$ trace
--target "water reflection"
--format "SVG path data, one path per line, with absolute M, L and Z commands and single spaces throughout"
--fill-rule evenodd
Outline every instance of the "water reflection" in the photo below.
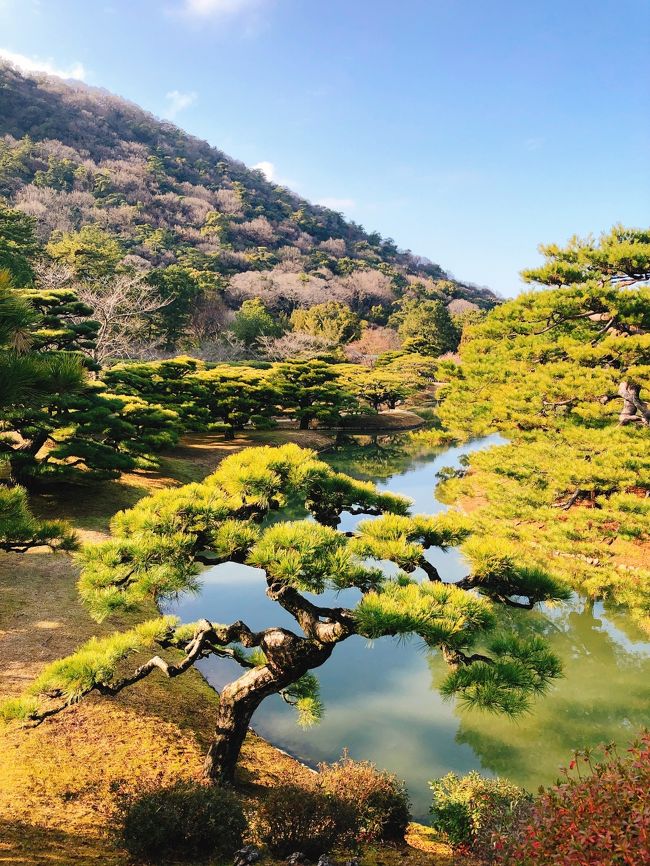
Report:
M 429 800 L 427 780 L 451 770 L 461 773 L 474 769 L 504 775 L 534 791 L 539 784 L 552 782 L 573 748 L 615 739 L 622 743 L 649 721 L 650 683 L 650 644 L 622 612 L 611 613 L 576 597 L 571 603 L 530 613 L 508 610 L 503 615 L 520 633 L 542 633 L 563 661 L 566 674 L 548 696 L 537 701 L 531 714 L 517 721 L 461 710 L 441 699 L 436 689 L 445 668 L 437 654 L 424 649 L 419 642 L 385 639 L 372 643 L 356 636 L 337 648 L 329 662 L 317 671 L 327 712 L 320 726 L 304 732 L 296 726 L 294 712 L 278 697 L 266 700 L 252 722 L 260 734 L 308 763 L 336 759 L 346 747 L 354 758 L 372 760 L 407 779 L 417 815 L 426 815 Z M 408 494 L 414 501 L 413 512 L 435 512 L 446 508 L 434 498 L 435 473 L 444 466 L 455 466 L 463 453 L 502 442 L 495 435 L 463 447 L 409 455 L 400 437 L 356 446 L 336 451 L 327 458 L 337 468 L 360 477 L 376 480 L 382 489 Z M 266 598 L 261 571 L 228 563 L 206 570 L 201 596 L 184 598 L 169 608 L 188 622 L 203 615 L 222 623 L 243 617 L 255 631 L 271 625 L 296 626 L 288 614 Z M 454 551 L 430 553 L 431 560 L 446 580 L 459 580 L 466 572 L 462 557 Z M 204 675 L 218 689 L 241 670 L 227 660 L 211 658 L 200 663 Z M 356 592 L 350 589 L 335 597 L 340 604 L 355 604 Z M 359 518 L 343 514 L 340 529 L 351 530 Z

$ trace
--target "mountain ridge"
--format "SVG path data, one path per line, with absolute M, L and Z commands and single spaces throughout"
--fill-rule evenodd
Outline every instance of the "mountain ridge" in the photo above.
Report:
M 41 74 L 24 74 L 7 63 L 0 63 L 0 194 L 13 207 L 35 218 L 39 240 L 45 245 L 92 225 L 119 243 L 120 267 L 145 272 L 177 265 L 190 273 L 204 292 L 218 292 L 232 310 L 249 297 L 262 297 L 269 309 L 287 313 L 326 299 L 342 301 L 364 316 L 390 306 L 404 292 L 412 289 L 445 302 L 464 301 L 486 309 L 500 302 L 491 290 L 456 280 L 431 260 L 397 248 L 393 241 L 344 218 L 342 214 L 310 202 L 179 127 L 106 90 Z

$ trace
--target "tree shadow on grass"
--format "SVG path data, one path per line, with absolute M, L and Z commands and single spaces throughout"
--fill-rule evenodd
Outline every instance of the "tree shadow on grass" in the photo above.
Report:
M 115 866 L 128 863 L 128 854 L 114 846 L 110 839 L 96 838 L 66 832 L 62 830 L 33 825 L 17 821 L 13 822 L 0 820 L 0 863 L 6 863 L 12 866 L 78 866 L 91 866 L 95 864 L 103 866 Z

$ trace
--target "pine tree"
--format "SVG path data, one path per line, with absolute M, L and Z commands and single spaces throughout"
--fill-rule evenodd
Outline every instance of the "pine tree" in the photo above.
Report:
M 489 541 L 477 542 L 469 554 L 472 572 L 460 586 L 448 583 L 430 566 L 422 583 L 415 578 L 417 568 L 426 568 L 426 549 L 456 545 L 468 535 L 463 519 L 457 514 L 410 516 L 406 499 L 335 471 L 309 451 L 294 445 L 247 449 L 225 459 L 215 473 L 202 483 L 160 492 L 113 518 L 111 541 L 82 549 L 79 593 L 96 620 L 139 608 L 141 602 L 195 589 L 200 563 L 241 562 L 264 570 L 267 596 L 296 620 L 297 632 L 280 626 L 254 631 L 241 620 L 223 626 L 204 619 L 183 626 L 172 616 L 141 623 L 129 631 L 86 642 L 77 652 L 48 666 L 20 700 L 8 702 L 2 709 L 4 717 L 41 719 L 92 693 L 114 695 L 157 670 L 171 678 L 181 674 L 210 654 L 235 660 L 245 672 L 221 690 L 215 733 L 206 758 L 206 776 L 217 782 L 232 782 L 238 755 L 254 711 L 269 695 L 282 693 L 303 717 L 318 715 L 321 705 L 313 670 L 326 663 L 337 645 L 357 634 L 370 639 L 413 636 L 440 653 L 450 668 L 441 693 L 466 705 L 516 716 L 561 673 L 559 663 L 539 637 L 525 639 L 497 628 L 496 609 L 500 601 L 523 607 L 545 600 L 567 598 L 567 590 L 539 568 L 530 568 L 515 560 L 508 549 Z M 311 599 L 325 591 L 355 587 L 361 596 L 354 608 L 321 606 Z M 289 503 L 301 502 L 315 520 L 262 521 L 263 517 Z M 344 511 L 378 516 L 373 520 L 362 520 L 354 533 L 339 532 L 332 523 Z M 154 653 L 130 673 L 124 673 L 127 658 L 137 652 Z M 399 568 L 393 577 L 368 564 L 368 560 L 389 560 Z
M 460 334 L 444 304 L 440 301 L 405 298 L 399 309 L 390 319 L 391 325 L 396 326 L 405 351 L 436 357 L 446 353 L 455 351 L 459 344 Z
M 70 291 L 43 292 L 13 289 L 6 271 L 0 280 L 0 400 L 0 458 L 8 462 L 12 482 L 28 487 L 52 481 L 84 481 L 109 479 L 137 466 L 139 461 L 150 461 L 152 452 L 174 443 L 177 436 L 177 417 L 173 412 L 137 399 L 109 395 L 101 383 L 89 381 L 83 349 L 93 342 L 94 322 L 75 322 L 75 315 L 85 315 L 87 310 Z
M 512 543 L 518 556 L 524 553 L 594 600 L 603 599 L 626 606 L 641 625 L 650 630 L 650 575 L 642 545 L 649 540 L 650 500 L 650 288 L 650 232 L 616 227 L 598 240 L 573 238 L 566 247 L 548 246 L 540 248 L 547 260 L 540 268 L 523 272 L 526 280 L 552 287 L 530 292 L 491 311 L 481 323 L 469 327 L 460 349 L 461 363 L 438 411 L 447 430 L 459 437 L 502 431 L 511 444 L 472 455 L 468 475 L 444 482 L 445 497 L 476 496 L 487 504 L 471 513 L 477 532 Z
M 0 271 L 6 271 L 17 284 L 26 285 L 31 285 L 34 275 L 32 264 L 38 252 L 38 246 L 35 236 L 34 228 L 35 224 L 33 219 L 20 211 L 9 208 L 0 199 Z
M 335 369 L 325 362 L 318 360 L 297 360 L 276 364 L 269 380 L 279 393 L 279 402 L 282 407 L 289 410 L 290 414 L 299 420 L 300 429 L 308 429 L 313 420 L 317 420 L 324 425 L 333 425 L 339 423 L 343 414 L 357 412 L 359 408 L 356 399 L 341 383 Z

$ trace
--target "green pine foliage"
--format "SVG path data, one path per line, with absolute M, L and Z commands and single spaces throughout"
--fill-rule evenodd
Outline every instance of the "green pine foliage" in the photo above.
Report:
M 524 272 L 525 279 L 552 287 L 523 295 L 490 312 L 483 321 L 466 329 L 461 348 L 461 362 L 438 410 L 448 432 L 461 438 L 501 430 L 511 443 L 471 455 L 469 473 L 443 481 L 441 493 L 449 501 L 469 497 L 486 503 L 471 513 L 475 534 L 509 550 L 514 562 L 524 555 L 530 565 L 595 598 L 628 607 L 641 626 L 650 624 L 650 571 L 647 566 L 650 481 L 650 296 L 647 281 L 650 276 L 650 232 L 617 226 L 597 240 L 573 238 L 564 249 L 554 245 L 540 248 L 548 260 L 540 268 Z
M 343 387 L 334 368 L 321 360 L 312 360 L 306 361 L 296 360 L 277 364 L 270 377 L 270 381 L 279 393 L 282 406 L 288 410 L 288 414 L 298 420 L 301 429 L 307 429 L 314 419 L 325 425 L 335 425 L 343 413 L 353 413 L 358 409 L 358 405 L 353 395 Z
M 240 622 L 228 627 L 203 621 L 183 626 L 168 616 L 84 645 L 76 653 L 49 666 L 26 694 L 35 715 L 51 700 L 74 701 L 91 692 L 112 693 L 165 661 L 138 668 L 128 681 L 120 679 L 126 658 L 147 648 L 162 650 L 184 646 L 188 654 L 200 634 L 210 635 L 199 655 L 214 653 L 235 659 L 246 668 L 279 676 L 277 689 L 296 709 L 302 724 L 314 723 L 323 713 L 317 682 L 307 668 L 292 677 L 291 656 L 276 656 L 277 639 L 304 642 L 305 652 L 320 648 L 329 656 L 328 645 L 355 633 L 374 640 L 382 637 L 417 638 L 441 652 L 451 671 L 441 686 L 442 693 L 467 705 L 516 715 L 529 707 L 530 700 L 561 673 L 559 663 L 540 639 L 524 640 L 499 631 L 494 600 L 506 600 L 506 592 L 529 592 L 530 603 L 565 596 L 560 588 L 501 554 L 475 554 L 477 593 L 437 578 L 419 582 L 400 569 L 393 577 L 374 566 L 373 560 L 382 559 L 410 572 L 422 564 L 426 548 L 458 545 L 468 536 L 467 522 L 457 514 L 410 516 L 406 498 L 378 491 L 373 484 L 345 476 L 318 459 L 315 453 L 292 444 L 279 447 L 251 448 L 230 456 L 204 482 L 158 492 L 112 519 L 112 538 L 102 544 L 86 545 L 77 557 L 81 568 L 78 591 L 97 621 L 126 610 L 136 611 L 142 602 L 196 589 L 201 564 L 236 561 L 265 570 L 268 596 L 292 613 L 307 634 L 304 638 L 273 628 L 257 635 Z M 320 595 L 328 589 L 358 588 L 362 595 L 353 609 L 318 608 L 300 594 Z M 357 534 L 341 533 L 332 518 L 347 510 L 377 515 L 376 521 L 362 520 Z M 316 519 L 274 522 L 262 518 L 290 503 L 302 503 Z M 3 712 L 24 715 L 29 712 L 22 703 Z M 244 653 L 240 642 L 254 651 Z
M 173 629 L 177 621 L 175 617 L 162 617 L 155 620 L 146 621 L 126 632 L 116 632 L 104 638 L 92 638 L 80 647 L 74 654 L 47 665 L 38 677 L 21 697 L 5 701 L 0 706 L 0 717 L 6 722 L 18 720 L 23 721 L 34 717 L 44 703 L 60 697 L 67 704 L 74 703 L 96 688 L 106 692 L 117 675 L 120 664 L 130 656 L 159 645 L 172 643 L 175 637 Z
M 44 291 L 14 289 L 7 271 L 0 273 L 0 401 L 0 458 L 8 463 L 12 481 L 29 487 L 49 482 L 84 482 L 114 478 L 139 465 L 152 465 L 154 452 L 177 442 L 177 413 L 134 396 L 110 395 L 102 383 L 88 379 L 86 351 L 92 347 L 98 325 L 88 318 L 89 310 L 71 290 Z
M 71 526 L 62 521 L 39 521 L 31 514 L 25 490 L 19 487 L 8 488 L 0 487 L 0 550 L 18 552 L 24 552 L 33 547 L 48 546 L 53 550 L 74 550 L 77 545 L 76 535 Z
M 80 301 L 74 290 L 67 288 L 60 289 L 26 289 L 21 292 L 22 296 L 39 315 L 38 327 L 31 334 L 31 346 L 32 350 L 64 351 L 80 353 L 88 366 L 92 365 L 88 356 L 94 346 L 100 324 L 92 319 L 93 310 L 86 304 Z
M 459 344 L 460 333 L 444 303 L 439 300 L 423 300 L 409 296 L 402 301 L 397 312 L 390 318 L 390 323 L 396 326 L 405 351 L 436 357 L 446 353 L 455 351 Z
M 315 422 L 325 426 L 337 426 L 346 415 L 360 413 L 361 407 L 344 375 L 340 365 L 332 365 L 319 360 L 299 361 L 271 364 L 210 364 L 183 356 L 174 359 L 144 363 L 125 363 L 117 365 L 104 373 L 103 381 L 118 394 L 129 394 L 164 405 L 177 414 L 186 430 L 222 432 L 229 436 L 249 426 L 260 428 L 272 426 L 277 415 L 297 420 L 303 430 Z
M 12 208 L 0 200 L 0 271 L 6 271 L 17 284 L 24 285 L 31 285 L 34 277 L 33 262 L 38 252 L 38 246 L 35 236 L 35 223 L 33 219 L 20 211 Z

